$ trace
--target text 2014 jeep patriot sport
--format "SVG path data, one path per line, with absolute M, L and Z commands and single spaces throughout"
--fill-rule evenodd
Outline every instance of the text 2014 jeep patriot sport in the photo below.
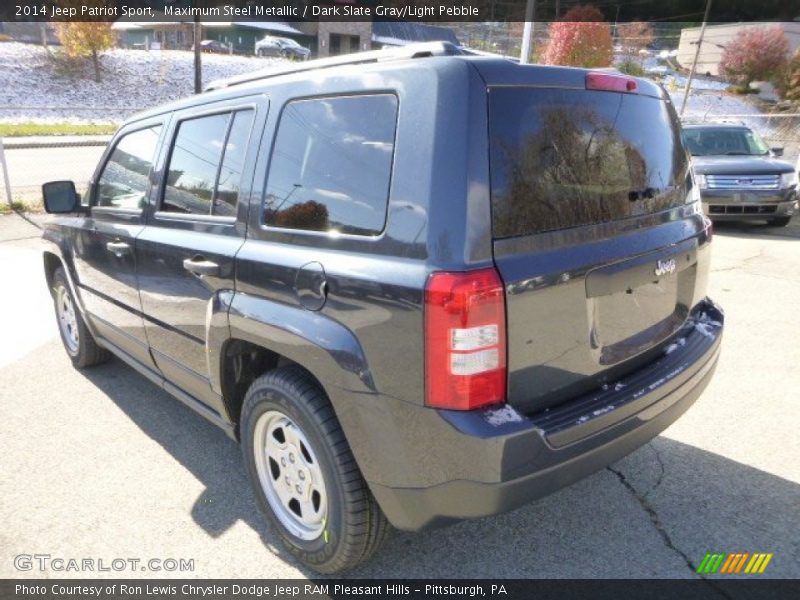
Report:
M 720 309 L 705 297 L 712 231 L 701 210 L 673 107 L 660 86 L 606 71 L 520 65 L 502 58 L 465 56 L 450 46 L 437 45 L 305 63 L 269 75 L 257 74 L 216 84 L 212 91 L 133 117 L 113 136 L 82 204 L 71 181 L 45 184 L 43 192 L 52 219 L 44 233 L 44 265 L 65 347 L 76 367 L 87 367 L 115 355 L 239 440 L 259 503 L 293 554 L 322 573 L 348 568 L 368 558 L 384 540 L 389 524 L 411 531 L 506 511 L 561 488 L 625 456 L 673 423 L 695 401 L 713 374 L 724 322 Z

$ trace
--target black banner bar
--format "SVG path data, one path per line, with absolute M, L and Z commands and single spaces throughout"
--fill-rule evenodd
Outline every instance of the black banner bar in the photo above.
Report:
M 156 22 L 199 19 L 206 22 L 221 21 L 382 21 L 439 22 L 466 21 L 517 22 L 524 21 L 527 0 L 3 0 L 0 10 L 0 21 L 117 21 Z M 536 0 L 535 19 L 541 23 L 560 19 L 576 4 L 592 5 L 600 10 L 606 21 L 626 22 L 635 21 L 653 21 L 669 23 L 701 22 L 707 0 L 583 0 L 572 2 L 565 0 Z M 791 21 L 800 17 L 800 2 L 796 0 L 726 0 L 712 3 L 709 22 L 770 21 Z
M 800 597 L 800 580 L 716 578 L 709 579 L 677 580 L 378 580 L 352 579 L 272 580 L 146 579 L 105 579 L 0 580 L 0 598 L 8 600 L 274 600 L 374 599 L 437 600 L 459 598 L 489 598 L 503 600 L 677 600 L 703 600 L 710 598 L 733 600 L 777 600 Z

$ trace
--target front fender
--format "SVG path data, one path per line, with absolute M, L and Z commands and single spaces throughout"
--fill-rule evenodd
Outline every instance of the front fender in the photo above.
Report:
M 74 267 L 74 262 L 67 243 L 63 236 L 60 232 L 52 229 L 45 229 L 42 234 L 42 247 L 45 275 L 48 279 L 48 286 L 50 283 L 50 277 L 47 271 L 48 266 L 47 261 L 47 255 L 53 255 L 60 261 L 61 265 L 64 269 L 71 292 L 85 321 L 88 323 L 82 298 L 76 284 L 78 280 Z

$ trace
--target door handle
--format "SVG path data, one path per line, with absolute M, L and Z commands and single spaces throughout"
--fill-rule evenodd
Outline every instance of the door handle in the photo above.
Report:
M 220 272 L 220 268 L 218 264 L 212 261 L 207 260 L 202 257 L 196 257 L 189 259 L 184 259 L 183 263 L 184 269 L 198 276 L 218 276 Z
M 113 253 L 118 257 L 120 257 L 129 253 L 131 249 L 130 245 L 128 243 L 118 240 L 116 240 L 111 242 L 107 242 L 106 246 L 107 250 Z

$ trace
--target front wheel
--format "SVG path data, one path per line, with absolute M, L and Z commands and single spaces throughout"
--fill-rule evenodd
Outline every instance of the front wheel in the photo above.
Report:
M 244 458 L 259 504 L 291 553 L 308 566 L 321 573 L 332 573 L 351 568 L 371 557 L 387 536 L 389 525 L 362 477 L 328 399 L 316 383 L 299 367 L 286 367 L 269 372 L 253 382 L 245 397 L 240 425 Z
M 784 216 L 786 217 L 775 218 L 768 221 L 768 226 L 780 227 L 784 227 L 789 224 L 791 220 L 791 216 Z
M 110 356 L 108 352 L 99 346 L 88 329 L 78 308 L 74 297 L 69 286 L 63 267 L 59 267 L 53 274 L 52 291 L 56 316 L 63 345 L 74 366 L 78 368 L 90 367 L 107 361 Z

